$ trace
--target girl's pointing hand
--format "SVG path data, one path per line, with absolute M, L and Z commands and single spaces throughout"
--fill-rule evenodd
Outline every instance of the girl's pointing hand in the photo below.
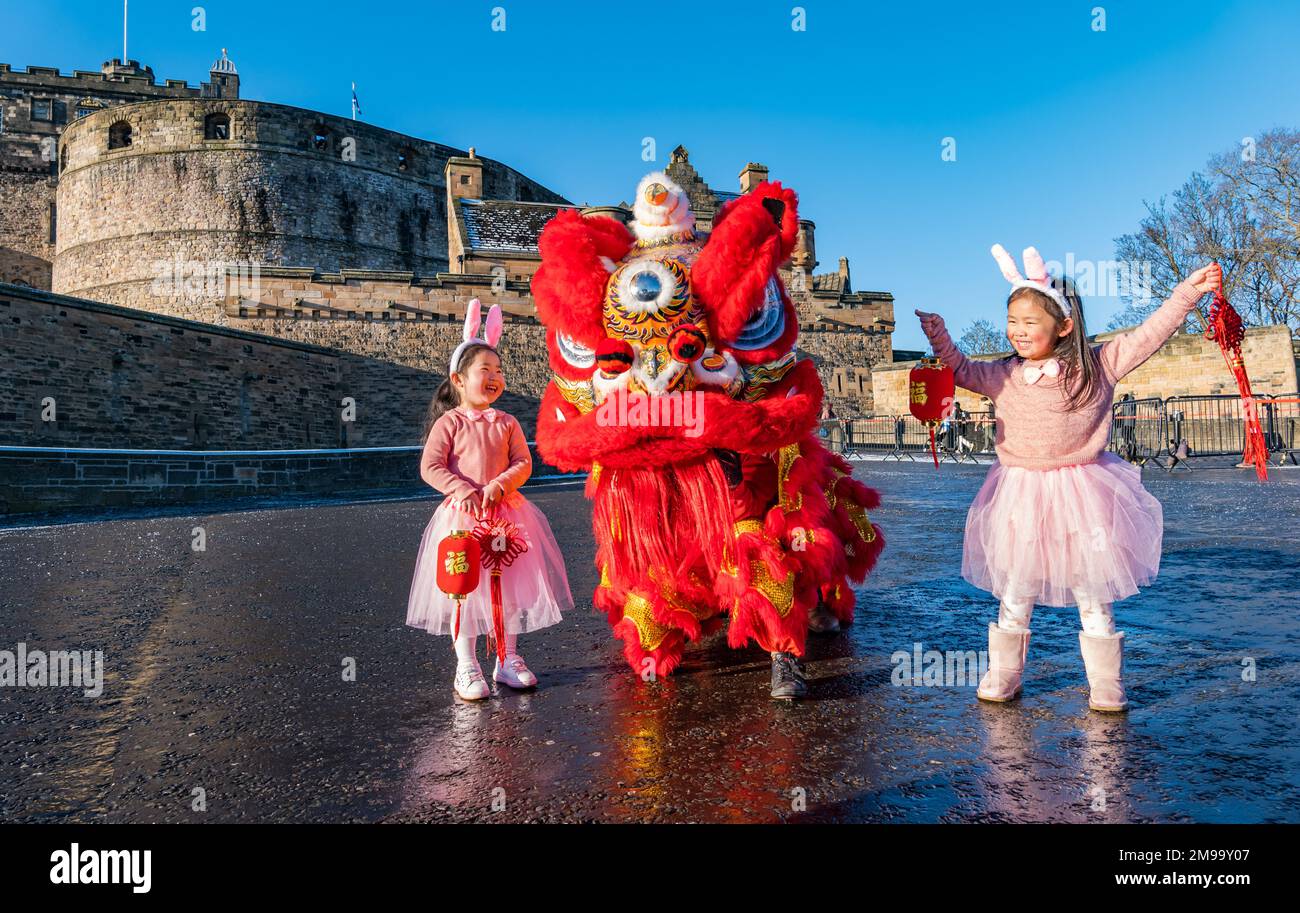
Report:
M 945 325 L 942 317 L 937 314 L 915 310 L 915 314 L 920 320 L 921 326 L 927 337 L 931 337 L 944 329 Z

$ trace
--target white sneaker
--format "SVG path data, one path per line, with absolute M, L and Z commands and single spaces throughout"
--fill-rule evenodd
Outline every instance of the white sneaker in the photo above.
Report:
M 473 665 L 457 668 L 454 680 L 454 689 L 461 698 L 467 701 L 475 701 L 487 698 L 490 693 L 490 689 L 479 666 L 476 661 Z
M 499 658 L 495 664 L 493 676 L 494 680 L 513 688 L 524 689 L 536 687 L 538 680 L 536 676 L 526 665 L 522 657 L 517 654 L 508 654 L 503 664 Z

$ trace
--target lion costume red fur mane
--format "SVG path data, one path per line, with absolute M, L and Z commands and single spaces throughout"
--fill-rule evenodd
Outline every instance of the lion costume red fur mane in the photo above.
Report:
M 797 315 L 779 272 L 794 250 L 798 229 L 797 195 L 777 182 L 764 183 L 719 208 L 707 238 L 696 232 L 686 193 L 662 173 L 654 173 L 638 186 L 632 230 L 617 219 L 562 209 L 544 228 L 539 243 L 542 261 L 531 287 L 545 327 L 552 374 L 540 410 L 536 436 L 542 457 L 564 471 L 587 471 L 600 576 L 593 603 L 606 614 L 630 664 L 637 671 L 668 674 L 679 664 L 685 644 L 728 622 L 728 643 L 737 648 L 753 640 L 766 650 L 804 653 L 810 611 L 820 602 L 845 624 L 854 618 L 854 590 L 876 562 L 885 540 L 866 512 L 879 505 L 878 493 L 852 478 L 850 465 L 822 445 L 816 433 L 824 391 L 812 362 L 796 358 Z

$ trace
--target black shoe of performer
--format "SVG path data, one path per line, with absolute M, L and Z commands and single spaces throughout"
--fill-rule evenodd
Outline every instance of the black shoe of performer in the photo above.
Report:
M 841 624 L 830 608 L 819 596 L 817 603 L 809 614 L 808 623 L 808 628 L 811 633 L 822 634 L 839 633 L 841 629 Z
M 772 654 L 771 696 L 773 699 L 794 700 L 802 698 L 808 694 L 803 663 L 795 654 L 788 652 L 778 652 Z

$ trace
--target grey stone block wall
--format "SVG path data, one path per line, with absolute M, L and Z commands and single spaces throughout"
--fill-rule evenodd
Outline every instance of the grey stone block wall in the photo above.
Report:
M 185 452 L 0 447 L 0 516 L 61 513 L 101 508 L 129 508 L 189 504 L 209 504 L 285 495 L 347 496 L 351 494 L 436 495 L 419 476 L 420 447 L 331 451 L 235 452 L 194 451 Z M 533 482 L 559 473 L 541 461 L 533 447 Z

